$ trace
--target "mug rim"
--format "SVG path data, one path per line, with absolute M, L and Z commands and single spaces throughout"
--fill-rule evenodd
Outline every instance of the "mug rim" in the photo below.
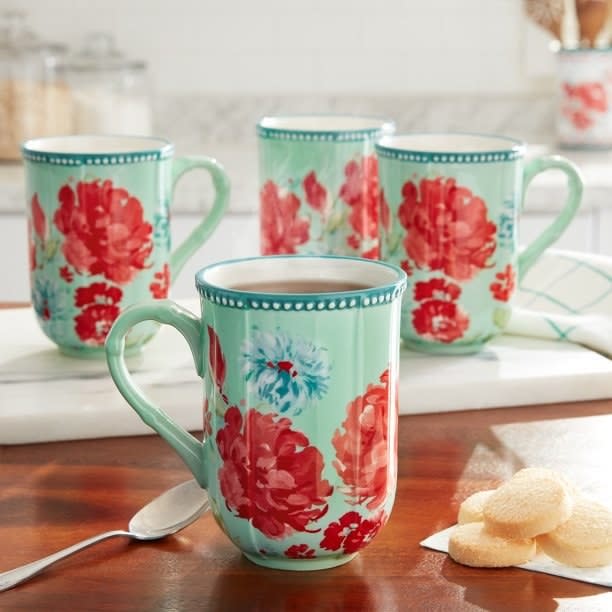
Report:
M 378 139 L 375 144 L 375 150 L 380 156 L 406 161 L 427 162 L 462 163 L 512 161 L 524 156 L 526 148 L 526 142 L 517 139 L 502 135 L 472 132 L 446 131 L 448 132 L 409 132 L 385 135 Z M 418 145 L 419 139 L 424 139 L 457 141 L 461 139 L 471 139 L 480 145 L 464 146 L 431 146 Z M 409 140 L 413 140 L 418 143 L 410 146 Z
M 174 150 L 174 145 L 166 139 L 161 137 L 124 134 L 99 134 L 91 133 L 54 136 L 28 139 L 22 143 L 21 148 L 22 157 L 27 161 L 48 163 L 59 165 L 111 165 L 162 160 L 173 156 Z
M 551 45 L 552 52 L 561 56 L 566 55 L 594 55 L 598 54 L 605 55 L 612 53 L 612 47 L 581 47 L 577 46 L 573 47 L 563 47 L 559 45 Z
M 364 259 L 357 257 L 333 255 L 264 255 L 218 261 L 197 271 L 195 277 L 196 288 L 200 296 L 214 303 L 233 308 L 278 311 L 305 311 L 342 310 L 388 304 L 403 294 L 407 284 L 407 275 L 400 267 L 385 261 Z M 312 271 L 312 264 L 308 264 L 309 260 L 333 262 L 339 264 L 338 268 L 357 267 L 363 270 L 355 274 L 356 282 L 362 282 L 366 285 L 362 288 L 345 291 L 294 293 L 268 291 L 264 292 L 237 289 L 214 281 L 214 273 L 220 268 L 249 266 L 255 262 L 275 262 L 264 266 L 275 266 L 280 270 L 283 264 L 291 266 L 291 272 L 295 273 L 301 267 L 306 273 L 299 277 L 304 280 L 328 280 L 341 282 L 350 280 L 338 275 L 330 277 L 318 275 Z M 365 283 L 364 278 L 367 267 L 378 272 L 384 270 L 387 277 L 380 282 Z M 279 280 L 276 276 L 272 275 L 261 282 Z M 212 274 L 213 279 L 206 278 Z
M 257 123 L 257 135 L 263 138 L 279 140 L 335 141 L 363 140 L 376 137 L 382 134 L 393 133 L 395 129 L 395 121 L 381 116 L 334 113 L 298 113 L 292 114 L 264 115 Z M 329 122 L 330 126 L 309 127 L 303 123 L 308 121 L 317 122 Z M 363 127 L 351 126 L 351 122 L 358 125 L 359 121 L 363 123 Z M 278 121 L 278 125 L 273 124 Z

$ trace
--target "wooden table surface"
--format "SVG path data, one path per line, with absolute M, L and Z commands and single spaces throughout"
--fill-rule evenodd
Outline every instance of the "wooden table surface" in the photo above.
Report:
M 425 549 L 418 544 L 423 538 L 455 522 L 459 502 L 470 492 L 491 486 L 543 454 L 566 468 L 575 460 L 583 469 L 605 469 L 607 483 L 612 462 L 612 445 L 600 443 L 605 438 L 612 443 L 612 400 L 579 403 L 408 416 L 399 418 L 399 476 L 396 502 L 389 523 L 366 550 L 349 564 L 330 570 L 304 573 L 267 570 L 251 564 L 233 547 L 208 513 L 185 530 L 162 541 L 143 543 L 116 537 L 65 560 L 30 581 L 0 594 L 0 610 L 219 610 L 238 611 L 309 610 L 428 611 L 483 610 L 612 610 L 612 593 L 606 588 L 514 568 L 494 570 L 468 568 L 456 564 L 444 554 Z M 156 435 L 138 437 L 88 440 L 4 447 L 0 448 L 0 572 L 46 555 L 96 533 L 125 526 L 135 510 L 166 489 L 190 477 L 175 453 Z M 567 425 L 562 444 L 557 444 L 559 423 Z M 574 423 L 579 423 L 574 443 L 571 436 Z

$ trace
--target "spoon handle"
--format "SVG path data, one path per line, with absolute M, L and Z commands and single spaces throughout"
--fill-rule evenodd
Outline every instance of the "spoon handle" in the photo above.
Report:
M 6 590 L 30 578 L 56 562 L 99 542 L 117 536 L 126 536 L 131 537 L 132 533 L 122 530 L 116 530 L 103 533 L 84 540 L 43 558 L 0 574 L 0 591 Z

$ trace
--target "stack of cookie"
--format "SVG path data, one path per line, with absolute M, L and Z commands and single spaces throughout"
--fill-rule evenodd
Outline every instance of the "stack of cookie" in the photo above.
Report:
M 544 468 L 526 468 L 518 472 L 510 479 L 494 490 L 481 491 L 467 498 L 460 506 L 457 526 L 450 536 L 448 550 L 450 557 L 459 563 L 475 567 L 503 567 L 525 563 L 533 557 L 538 549 L 560 563 L 578 567 L 596 567 L 612 563 L 612 511 L 595 501 L 587 499 L 558 473 Z

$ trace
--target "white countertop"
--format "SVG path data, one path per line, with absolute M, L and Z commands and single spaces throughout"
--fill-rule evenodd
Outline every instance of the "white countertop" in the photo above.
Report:
M 590 350 L 568 343 L 508 336 L 502 336 L 490 343 L 485 350 L 476 355 L 455 357 L 426 355 L 407 351 L 402 352 L 400 368 L 400 415 L 603 398 L 612 396 L 612 361 Z M 144 434 L 153 433 L 126 404 L 111 380 L 104 360 L 80 360 L 63 356 L 41 332 L 30 309 L 0 310 L 0 325 L 3 335 L 0 357 L 0 445 L 56 440 Z M 140 355 L 130 360 L 130 367 L 138 384 L 183 427 L 190 430 L 201 430 L 201 380 L 197 377 L 187 343 L 171 329 L 164 327 Z M 198 302 L 188 301 L 183 304 L 198 313 Z

